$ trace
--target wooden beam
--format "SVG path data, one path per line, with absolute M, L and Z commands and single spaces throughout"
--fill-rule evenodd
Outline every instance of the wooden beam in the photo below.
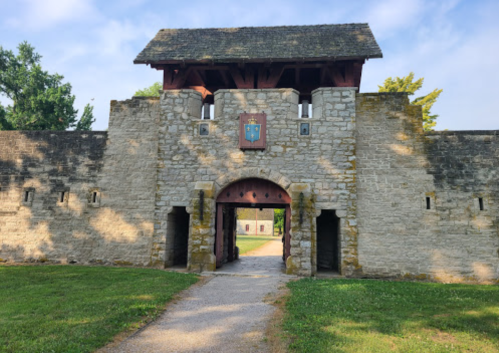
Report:
M 224 82 L 224 84 L 228 89 L 229 85 L 229 79 L 227 73 L 227 71 L 221 70 L 218 71 L 221 77 L 223 82 Z
M 354 81 L 353 68 L 352 63 L 348 63 L 342 68 L 337 65 L 329 66 L 328 68 L 330 75 L 331 80 L 332 80 L 335 87 L 356 87 Z
M 175 70 L 169 67 L 165 67 L 163 77 L 163 90 L 179 89 L 183 86 L 187 78 L 188 74 L 190 74 L 191 70 L 190 68 L 186 69 L 179 69 Z
M 361 81 L 362 69 L 364 62 L 365 61 L 361 61 L 353 63 L 353 70 L 354 82 L 354 86 L 360 88 Z
M 254 73 L 252 68 L 248 66 L 249 67 L 246 67 L 244 78 L 243 77 L 239 69 L 238 68 L 233 66 L 234 67 L 230 67 L 230 72 L 235 83 L 237 88 L 240 89 L 253 89 L 254 87 Z
M 209 95 L 213 95 L 213 92 L 207 89 L 206 87 L 202 86 L 187 86 L 189 87 L 185 87 L 185 88 L 194 90 L 201 93 L 202 95 L 202 99 L 205 100 L 205 98 Z
M 267 70 L 265 67 L 260 67 L 259 70 L 258 80 L 257 84 L 257 88 L 275 88 L 284 70 L 284 64 L 274 64 Z M 269 72 L 267 76 L 267 71 Z
M 328 70 L 326 65 L 323 65 L 320 70 L 320 86 L 323 87 L 325 86 L 327 77 L 328 75 Z
M 196 75 L 198 76 L 200 80 L 203 84 L 204 85 L 206 85 L 207 81 L 206 80 L 206 73 L 204 71 L 196 70 L 195 71 Z

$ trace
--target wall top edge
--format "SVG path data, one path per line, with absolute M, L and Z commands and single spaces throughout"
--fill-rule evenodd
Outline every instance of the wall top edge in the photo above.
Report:
M 358 96 L 408 96 L 408 93 L 406 92 L 369 92 L 365 93 L 357 93 Z
M 442 136 L 463 135 L 495 135 L 499 136 L 499 130 L 456 130 L 452 131 L 431 131 L 425 132 L 425 135 L 430 136 Z
M 328 91 L 358 91 L 358 88 L 356 87 L 320 87 L 311 92 L 313 95 L 315 92 Z
M 218 90 L 214 93 L 215 97 L 217 94 L 226 93 L 248 92 L 293 92 L 297 94 L 300 94 L 300 92 L 292 88 L 270 88 L 268 89 L 222 89 Z
M 4 130 L 0 132 L 0 133 L 5 135 L 10 134 L 15 135 L 13 134 L 32 135 L 107 135 L 109 131 L 83 131 L 51 130 Z
M 197 95 L 202 98 L 202 94 L 199 92 L 195 90 L 191 89 L 173 89 L 171 90 L 159 90 L 161 96 L 166 95 L 176 95 L 184 93 L 185 95 L 185 93 Z

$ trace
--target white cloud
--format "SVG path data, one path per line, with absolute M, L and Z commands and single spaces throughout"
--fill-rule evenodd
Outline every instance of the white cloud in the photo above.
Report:
M 421 21 L 421 15 L 424 11 L 425 7 L 423 2 L 420 0 L 390 0 L 381 2 L 377 1 L 374 6 L 367 8 L 363 16 L 364 20 L 361 22 L 368 22 L 370 25 L 377 38 L 382 39 L 396 35 L 399 30 L 413 26 Z
M 5 22 L 12 27 L 38 30 L 43 29 L 47 29 L 65 23 L 87 21 L 98 16 L 98 14 L 91 0 L 22 0 L 16 15 Z
M 109 56 L 120 54 L 129 48 L 130 43 L 137 39 L 142 38 L 149 40 L 156 34 L 157 30 L 152 34 L 150 26 L 138 24 L 133 24 L 128 21 L 109 20 L 107 24 L 95 30 L 96 37 L 98 41 L 95 46 L 102 53 Z

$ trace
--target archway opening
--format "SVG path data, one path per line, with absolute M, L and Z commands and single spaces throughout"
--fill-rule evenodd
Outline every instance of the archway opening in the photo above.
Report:
M 179 266 L 183 267 L 187 265 L 188 248 L 189 228 L 190 215 L 186 212 L 186 207 L 174 207 L 167 217 L 167 231 L 166 256 L 165 267 Z
M 340 220 L 336 215 L 335 210 L 322 210 L 321 215 L 317 219 L 317 270 L 322 271 L 339 272 L 340 256 Z
M 223 267 L 222 265 L 236 261 L 239 257 L 238 244 L 238 235 L 240 243 L 248 233 L 253 234 L 257 238 L 263 236 L 272 236 L 274 225 L 273 219 L 258 220 L 258 214 L 273 213 L 275 209 L 284 209 L 284 219 L 281 231 L 281 236 L 268 240 L 273 241 L 273 250 L 279 245 L 281 253 L 278 257 L 281 262 L 289 256 L 290 250 L 290 233 L 291 199 L 285 190 L 278 185 L 270 181 L 256 178 L 251 178 L 236 182 L 226 187 L 217 197 L 216 234 L 214 251 L 217 261 L 217 268 Z M 246 210 L 242 213 L 254 214 L 254 217 L 247 217 L 246 222 L 238 222 L 238 212 L 241 218 L 241 210 Z

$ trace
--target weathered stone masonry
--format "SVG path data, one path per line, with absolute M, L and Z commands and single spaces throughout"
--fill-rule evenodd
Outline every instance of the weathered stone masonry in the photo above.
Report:
M 498 279 L 498 194 L 499 150 L 497 132 L 422 132 L 420 107 L 411 106 L 404 94 L 356 94 L 354 88 L 320 88 L 312 93 L 313 116 L 306 120 L 298 118 L 298 92 L 291 89 L 218 90 L 215 95 L 215 115 L 213 120 L 201 120 L 201 94 L 190 89 L 165 91 L 160 99 L 138 98 L 121 102 L 112 101 L 109 132 L 0 132 L 1 205 L 0 210 L 0 258 L 4 261 L 44 261 L 162 266 L 171 262 L 171 239 L 167 238 L 168 216 L 174 207 L 185 207 L 190 214 L 188 268 L 193 271 L 214 270 L 215 200 L 222 189 L 234 182 L 247 178 L 260 178 L 270 180 L 285 189 L 292 199 L 291 255 L 287 262 L 287 273 L 310 275 L 316 272 L 316 219 L 323 210 L 335 210 L 340 220 L 341 273 L 349 276 L 426 278 L 445 281 L 468 280 L 488 281 Z M 249 113 L 265 112 L 267 116 L 267 147 L 264 151 L 238 150 L 238 116 L 245 111 Z M 299 193 L 305 194 L 305 217 L 301 226 L 298 221 Z M 299 135 L 299 124 L 304 121 L 311 123 L 311 135 Z M 199 220 L 199 190 L 204 190 L 204 218 Z M 200 123 L 209 124 L 209 136 L 199 136 Z M 25 201 L 25 192 L 33 191 L 32 197 Z M 62 203 L 61 192 L 68 192 Z M 99 197 L 92 203 L 95 191 Z
M 355 141 L 354 137 L 355 121 L 355 89 L 334 88 L 330 89 L 320 89 L 314 92 L 314 116 L 310 119 L 312 135 L 308 136 L 299 136 L 299 123 L 304 121 L 298 118 L 298 92 L 291 89 L 241 90 L 220 90 L 215 95 L 215 120 L 200 120 L 201 104 L 201 94 L 190 90 L 164 91 L 161 102 L 160 143 L 159 147 L 158 192 L 156 199 L 157 226 L 154 237 L 158 243 L 165 239 L 166 225 L 166 216 L 173 206 L 186 206 L 192 212 L 198 209 L 198 193 L 201 188 L 205 191 L 205 212 L 208 219 L 206 225 L 199 224 L 198 217 L 192 217 L 189 265 L 191 269 L 214 269 L 213 247 L 214 235 L 215 199 L 219 191 L 232 182 L 245 178 L 256 177 L 274 181 L 288 191 L 293 200 L 297 202 L 300 192 L 304 193 L 307 203 L 307 218 L 300 227 L 296 213 L 292 218 L 292 255 L 288 262 L 288 271 L 308 275 L 315 271 L 315 216 L 323 208 L 335 209 L 344 217 L 343 226 L 344 271 L 351 271 L 356 253 L 355 200 Z M 238 115 L 243 112 L 254 113 L 264 111 L 267 115 L 267 128 L 268 148 L 263 151 L 241 151 L 238 147 Z M 167 248 L 166 244 L 156 247 L 159 251 L 152 256 L 163 261 L 168 260 L 161 250 Z M 201 123 L 209 125 L 209 136 L 199 136 L 199 127 Z M 295 213 L 298 208 L 295 204 L 291 211 Z
M 4 261 L 37 261 L 117 264 L 150 265 L 151 258 L 157 154 L 157 99 L 134 99 L 129 101 L 111 103 L 109 132 L 0 132 L 0 258 Z M 28 202 L 24 202 L 26 190 L 31 191 Z M 66 192 L 64 202 L 59 202 L 62 191 Z
M 363 275 L 376 277 L 385 276 L 454 281 L 460 279 L 486 281 L 498 278 L 498 214 L 499 180 L 497 176 L 499 169 L 499 144 L 497 131 L 447 131 L 426 133 L 422 132 L 420 107 L 410 106 L 406 94 L 359 94 L 357 98 L 357 121 L 358 125 L 357 148 L 359 242 L 359 261 Z M 483 197 L 484 211 L 479 210 L 479 197 Z M 431 202 L 428 210 L 426 198 Z

